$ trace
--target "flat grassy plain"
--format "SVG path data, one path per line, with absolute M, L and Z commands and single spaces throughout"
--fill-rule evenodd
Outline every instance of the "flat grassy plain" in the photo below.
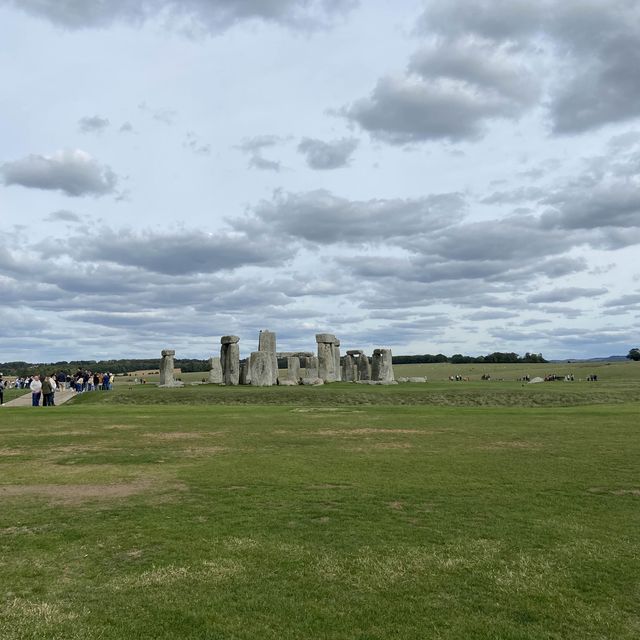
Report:
M 379 388 L 342 383 L 315 388 L 228 388 L 206 385 L 164 390 L 148 385 L 119 384 L 113 392 L 89 392 L 58 408 L 2 408 L 0 424 L 0 639 L 234 639 L 275 638 L 635 639 L 640 636 L 640 366 L 622 362 L 598 371 L 599 382 L 522 384 L 513 379 L 451 383 L 444 380 Z

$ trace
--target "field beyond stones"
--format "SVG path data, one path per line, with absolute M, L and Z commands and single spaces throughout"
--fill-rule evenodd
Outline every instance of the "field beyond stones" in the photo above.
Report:
M 162 390 L 150 384 L 131 386 L 123 379 L 113 392 L 92 392 L 57 408 L 1 408 L 0 417 L 0 636 L 1 640 L 64 639 L 391 639 L 635 639 L 640 637 L 640 419 L 640 363 L 588 365 L 468 366 L 424 370 L 417 366 L 395 367 L 396 375 L 429 375 L 430 383 L 377 387 L 338 383 L 322 387 L 226 388 L 208 385 Z M 516 376 L 574 372 L 577 381 L 521 385 Z M 470 382 L 447 382 L 446 376 L 457 373 L 470 377 Z M 592 372 L 599 376 L 597 384 L 583 381 Z M 486 371 L 493 375 L 490 383 L 477 380 Z

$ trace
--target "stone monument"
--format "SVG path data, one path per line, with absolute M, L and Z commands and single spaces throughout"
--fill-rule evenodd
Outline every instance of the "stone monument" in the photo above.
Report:
M 223 376 L 221 362 L 219 357 L 211 357 L 209 361 L 209 366 L 210 366 L 208 382 L 215 384 L 222 384 L 223 380 Z
M 162 360 L 160 364 L 160 376 L 159 387 L 166 388 L 179 387 L 183 386 L 183 383 L 174 379 L 174 362 L 175 350 L 169 349 L 165 349 L 161 351 Z
M 239 337 L 231 335 L 221 337 L 221 353 L 220 357 L 223 376 L 223 384 L 228 385 L 235 386 L 239 384 Z
M 340 341 L 332 334 L 321 333 L 316 335 L 316 339 L 318 351 L 318 377 L 325 382 L 329 382 L 340 381 L 341 377 L 340 368 Z
M 263 351 L 269 353 L 271 360 L 271 369 L 272 375 L 271 384 L 276 386 L 278 379 L 278 367 L 276 351 L 276 333 L 266 330 L 261 330 L 259 334 L 258 347 L 258 351 Z
M 373 353 L 371 372 L 371 380 L 385 384 L 393 384 L 395 381 L 392 363 L 392 353 L 391 349 L 375 349 Z

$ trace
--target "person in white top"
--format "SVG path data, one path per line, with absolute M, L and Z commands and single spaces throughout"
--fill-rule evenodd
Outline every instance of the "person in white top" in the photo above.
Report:
M 39 406 L 40 402 L 42 388 L 42 384 L 40 380 L 39 375 L 35 375 L 32 380 L 30 386 L 32 393 L 32 406 Z

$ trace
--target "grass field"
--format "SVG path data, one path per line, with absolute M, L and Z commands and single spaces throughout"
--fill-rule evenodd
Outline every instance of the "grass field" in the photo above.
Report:
M 632 639 L 640 638 L 640 440 L 639 436 L 640 368 L 624 362 L 598 370 L 599 382 L 550 383 L 523 386 L 515 380 L 453 383 L 444 381 L 383 387 L 337 384 L 316 388 L 228 388 L 206 385 L 166 390 L 121 384 L 112 392 L 90 392 L 57 409 L 3 408 L 0 421 L 0 639 L 234 639 L 275 638 Z

